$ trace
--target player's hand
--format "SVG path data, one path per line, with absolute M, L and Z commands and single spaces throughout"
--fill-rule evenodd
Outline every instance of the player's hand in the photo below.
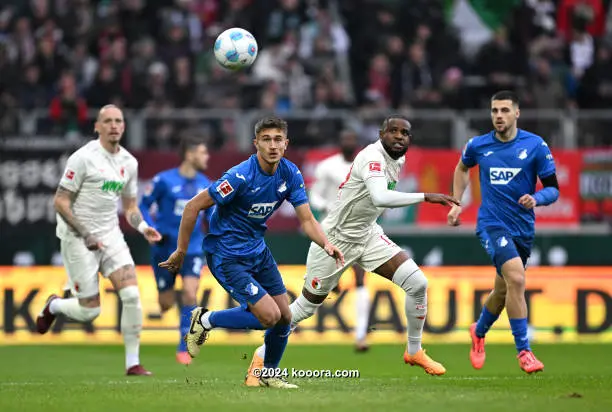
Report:
M 451 206 L 455 205 L 460 206 L 460 202 L 451 196 L 446 195 L 437 193 L 425 193 L 424 198 L 425 202 L 437 204 L 443 204 L 441 205 Z
M 86 246 L 88 250 L 93 251 L 98 250 L 103 248 L 103 246 L 102 242 L 97 239 L 98 238 L 91 234 L 86 234 L 84 237 L 84 241 Z
M 532 209 L 536 207 L 537 203 L 534 197 L 528 194 L 524 194 L 518 201 L 518 203 L 528 209 Z
M 461 224 L 460 219 L 459 217 L 462 211 L 462 210 L 461 206 L 455 205 L 453 205 L 447 216 L 447 221 L 449 226 L 458 226 Z
M 343 267 L 345 264 L 344 256 L 342 252 L 336 247 L 333 245 L 329 243 L 327 243 L 324 248 L 325 252 L 336 260 L 337 267 Z
M 170 272 L 174 274 L 178 272 L 182 266 L 185 257 L 185 253 L 177 250 L 172 253 L 166 261 L 159 263 L 159 267 L 167 269 Z
M 147 227 L 143 232 L 143 235 L 145 238 L 149 243 L 149 244 L 153 244 L 160 241 L 162 238 L 161 234 L 155 229 L 151 227 Z

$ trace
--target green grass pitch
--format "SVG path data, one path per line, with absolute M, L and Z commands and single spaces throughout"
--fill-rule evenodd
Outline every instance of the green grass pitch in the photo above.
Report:
M 441 377 L 429 377 L 419 368 L 403 364 L 401 345 L 376 345 L 366 354 L 355 354 L 350 346 L 330 345 L 288 346 L 282 365 L 302 370 L 339 369 L 359 370 L 359 378 L 335 379 L 288 379 L 301 387 L 295 390 L 243 387 L 243 379 L 250 360 L 253 347 L 212 345 L 203 347 L 200 355 L 189 368 L 175 363 L 173 346 L 144 346 L 141 350 L 142 363 L 156 374 L 152 377 L 126 377 L 123 373 L 123 347 L 116 346 L 0 346 L 0 411 L 103 411 L 107 412 L 130 411 L 272 411 L 403 411 L 425 412 L 434 411 L 513 411 L 559 412 L 564 411 L 612 411 L 612 345 L 585 344 L 581 345 L 542 345 L 534 345 L 534 350 L 547 367 L 543 373 L 529 376 L 519 370 L 513 346 L 507 345 L 488 345 L 485 368 L 477 372 L 471 368 L 467 355 L 468 345 L 432 345 L 426 348 L 433 358 L 444 363 L 448 373 Z

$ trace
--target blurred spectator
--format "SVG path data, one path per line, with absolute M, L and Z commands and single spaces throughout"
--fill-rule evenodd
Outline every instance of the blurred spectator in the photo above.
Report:
M 553 73 L 551 65 L 547 59 L 541 57 L 536 59 L 534 69 L 529 80 L 529 91 L 526 103 L 535 108 L 542 109 L 564 109 L 566 101 L 566 94 L 563 86 L 559 78 Z
M 42 83 L 40 83 L 40 69 L 35 65 L 31 65 L 26 67 L 23 80 L 20 85 L 18 95 L 20 108 L 27 110 L 31 110 L 46 107 L 49 101 L 49 94 Z
M 602 0 L 560 0 L 558 5 L 557 16 L 557 26 L 560 33 L 568 40 L 572 39 L 574 30 L 581 32 L 585 31 L 594 37 L 599 37 L 603 35 L 605 31 L 605 20 L 606 18 Z
M 62 135 L 75 134 L 79 133 L 87 120 L 87 105 L 84 99 L 78 96 L 76 86 L 76 81 L 72 73 L 65 73 L 61 78 L 59 88 L 59 94 L 52 99 L 49 108 L 49 116 L 53 123 L 53 127 L 55 132 Z
M 579 103 L 580 107 L 594 109 L 612 108 L 612 52 L 610 46 L 604 45 L 598 51 L 596 60 L 592 66 L 587 69 L 583 77 L 579 91 Z

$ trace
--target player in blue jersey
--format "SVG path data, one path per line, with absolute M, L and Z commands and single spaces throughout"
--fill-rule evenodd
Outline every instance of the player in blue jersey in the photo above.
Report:
M 302 175 L 297 166 L 283 157 L 288 144 L 286 122 L 273 116 L 261 120 L 256 124 L 254 142 L 257 152 L 247 160 L 231 168 L 207 189 L 186 204 L 181 221 L 177 249 L 161 266 L 173 272 L 179 271 L 186 255 L 191 234 L 199 212 L 216 205 L 210 220 L 209 232 L 206 236 L 203 245 L 210 271 L 220 284 L 241 306 L 232 309 L 213 311 L 199 307 L 192 312 L 190 331 L 185 337 L 189 354 L 193 357 L 197 356 L 210 331 L 214 328 L 267 330 L 265 336 L 266 347 L 264 372 L 260 378 L 260 385 L 281 388 L 297 388 L 274 372 L 278 367 L 286 346 L 290 332 L 291 313 L 288 296 L 276 263 L 264 240 L 267 219 L 287 200 L 294 207 L 303 230 L 310 239 L 322 248 L 339 265 L 344 265 L 344 257 L 338 248 L 329 243 L 324 233 L 311 212 Z
M 506 308 L 517 350 L 520 368 L 528 373 L 543 371 L 544 365 L 535 356 L 531 350 L 528 337 L 527 308 L 525 297 L 525 271 L 535 234 L 535 207 L 549 205 L 558 199 L 559 191 L 554 160 L 547 143 L 539 136 L 516 127 L 520 113 L 518 98 L 513 92 L 500 91 L 491 98 L 491 116 L 494 128 L 491 132 L 469 139 L 454 173 L 453 194 L 460 200 L 469 182 L 469 168 L 479 165 L 480 186 L 482 201 L 479 209 L 476 232 L 484 248 L 489 255 L 497 270 L 494 288 L 488 297 L 477 322 L 471 325 L 470 332 L 472 342 L 470 357 L 473 367 L 479 370 L 485 363 L 485 335 L 504 309 Z M 454 206 L 448 214 L 448 224 L 455 226 L 459 224 L 460 206 Z M 543 185 L 543 190 L 535 191 L 538 177 Z
M 141 213 L 148 224 L 158 230 L 163 235 L 162 240 L 151 245 L 151 260 L 158 290 L 158 299 L 162 313 L 172 308 L 175 303 L 175 294 L 174 290 L 176 275 L 163 268 L 159 267 L 159 263 L 165 261 L 170 255 L 177 245 L 179 228 L 183 210 L 189 200 L 209 187 L 211 180 L 201 172 L 207 168 L 209 156 L 206 145 L 199 139 L 187 136 L 181 142 L 180 147 L 181 163 L 179 167 L 160 172 L 153 178 L 151 186 L 146 190 L 140 204 Z M 176 357 L 178 362 L 187 365 L 191 363 L 191 358 L 187 352 L 186 344 L 182 337 L 186 335 L 189 329 L 191 311 L 196 308 L 199 279 L 203 264 L 201 246 L 204 236 L 202 221 L 209 218 L 212 208 L 199 214 L 186 253 L 185 259 L 180 273 L 182 277 L 182 287 L 180 311 L 180 334 Z M 154 220 L 150 213 L 151 207 L 155 204 L 157 209 Z

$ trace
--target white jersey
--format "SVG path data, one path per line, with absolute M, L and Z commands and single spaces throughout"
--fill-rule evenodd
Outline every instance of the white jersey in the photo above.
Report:
M 311 206 L 315 209 L 322 210 L 326 212 L 330 210 L 334 203 L 337 197 L 339 187 L 346 179 L 351 167 L 352 163 L 346 160 L 341 152 L 325 159 L 318 164 L 315 170 L 315 178 L 310 195 L 310 200 Z
M 364 148 L 355 158 L 349 174 L 341 185 L 336 201 L 322 224 L 327 233 L 337 239 L 349 242 L 362 243 L 378 227 L 376 221 L 386 208 L 374 206 L 365 182 L 369 177 L 382 176 L 386 177 L 389 189 L 394 189 L 405 161 L 405 155 L 396 160 L 391 158 L 384 149 L 381 142 L 378 141 Z
M 95 140 L 86 144 L 71 155 L 68 159 L 64 173 L 60 180 L 59 185 L 77 194 L 73 204 L 73 213 L 89 232 L 100 237 L 119 229 L 118 212 L 118 202 L 121 197 L 129 197 L 133 198 L 137 197 L 138 161 L 127 151 L 121 147 L 118 153 L 112 154 L 103 148 L 99 140 Z M 56 235 L 63 240 L 75 237 L 74 232 L 57 213 Z

